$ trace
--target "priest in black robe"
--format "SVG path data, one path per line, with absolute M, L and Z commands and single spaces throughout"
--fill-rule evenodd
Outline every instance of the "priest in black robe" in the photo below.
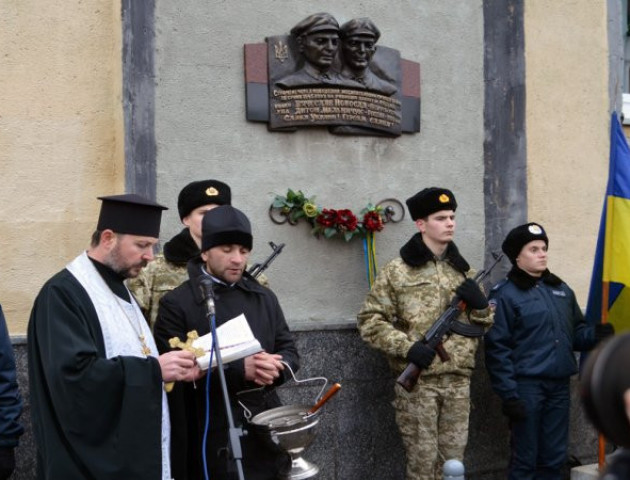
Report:
M 89 249 L 77 257 L 45 284 L 36 298 L 28 326 L 28 358 L 31 414 L 37 449 L 37 478 L 55 480 L 91 479 L 108 480 L 136 479 L 147 480 L 168 480 L 172 478 L 169 459 L 170 429 L 168 409 L 163 387 L 164 382 L 194 380 L 200 373 L 190 352 L 176 351 L 159 356 L 153 338 L 137 304 L 122 281 L 134 277 L 153 257 L 153 247 L 157 243 L 163 207 L 134 194 L 100 197 L 102 204 L 98 224 Z

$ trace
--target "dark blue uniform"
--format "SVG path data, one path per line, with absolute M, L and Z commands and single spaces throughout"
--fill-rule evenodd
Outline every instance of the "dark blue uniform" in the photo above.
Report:
M 3 312 L 0 305 L 0 480 L 8 479 L 15 468 L 14 449 L 18 444 L 18 440 L 25 430 L 19 421 L 23 405 L 16 378 L 16 366 L 12 347 Z
M 524 403 L 526 419 L 511 422 L 511 455 L 509 473 L 509 480 L 558 480 L 562 478 L 561 471 L 567 456 L 570 391 L 570 376 L 578 372 L 574 351 L 590 350 L 596 342 L 594 328 L 586 324 L 572 290 L 556 276 L 547 271 L 539 278 L 533 277 L 514 266 L 506 279 L 493 288 L 490 294 L 490 303 L 496 307 L 494 325 L 486 335 L 486 364 L 494 390 L 503 400 L 518 399 Z

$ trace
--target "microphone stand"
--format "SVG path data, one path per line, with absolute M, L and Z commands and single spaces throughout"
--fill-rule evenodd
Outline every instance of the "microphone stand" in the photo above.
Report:
M 243 428 L 237 428 L 235 425 L 230 403 L 223 364 L 218 337 L 216 332 L 214 296 L 212 279 L 206 275 L 202 275 L 199 280 L 203 295 L 206 302 L 207 315 L 212 333 L 213 345 L 217 361 L 217 365 L 229 429 L 228 431 L 229 443 L 229 449 L 231 456 L 235 463 L 239 480 L 244 480 L 244 474 L 242 464 L 242 450 L 240 442 L 240 437 L 244 436 Z M 212 365 L 208 367 L 211 369 Z

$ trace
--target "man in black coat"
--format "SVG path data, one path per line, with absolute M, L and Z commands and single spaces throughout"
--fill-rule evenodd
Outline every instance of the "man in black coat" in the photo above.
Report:
M 297 350 L 278 301 L 273 292 L 257 283 L 245 270 L 253 240 L 249 220 L 240 210 L 226 204 L 207 212 L 203 218 L 201 255 L 188 263 L 189 280 L 162 298 L 154 330 L 157 345 L 161 352 L 170 350 L 168 340 L 174 336 L 186 341 L 188 332 L 196 330 L 200 336 L 209 333 L 210 327 L 200 281 L 209 277 L 212 281 L 216 308 L 215 319 L 216 327 L 242 314 L 265 351 L 225 364 L 225 373 L 231 407 L 236 424 L 248 429 L 244 411 L 237 401 L 243 402 L 252 415 L 282 405 L 274 389 L 291 376 L 280 361 L 287 362 L 295 372 L 299 366 Z M 169 395 L 172 429 L 172 465 L 174 478 L 196 480 L 203 478 L 204 461 L 203 440 L 207 442 L 205 455 L 210 477 L 214 480 L 226 480 L 234 478 L 233 463 L 228 450 L 228 426 L 218 372 L 209 369 L 207 376 L 195 385 L 178 383 Z M 241 438 L 244 472 L 246 480 L 274 480 L 291 467 L 291 461 L 287 454 L 267 448 L 263 441 L 253 431 Z M 209 419 L 206 418 L 206 392 L 209 379 Z M 258 388 L 259 390 L 237 396 L 237 392 Z

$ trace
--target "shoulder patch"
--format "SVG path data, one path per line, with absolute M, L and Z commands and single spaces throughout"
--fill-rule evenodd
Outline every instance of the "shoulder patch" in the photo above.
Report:
M 508 281 L 508 279 L 506 278 L 504 279 L 492 287 L 491 292 L 494 292 L 500 290 Z

